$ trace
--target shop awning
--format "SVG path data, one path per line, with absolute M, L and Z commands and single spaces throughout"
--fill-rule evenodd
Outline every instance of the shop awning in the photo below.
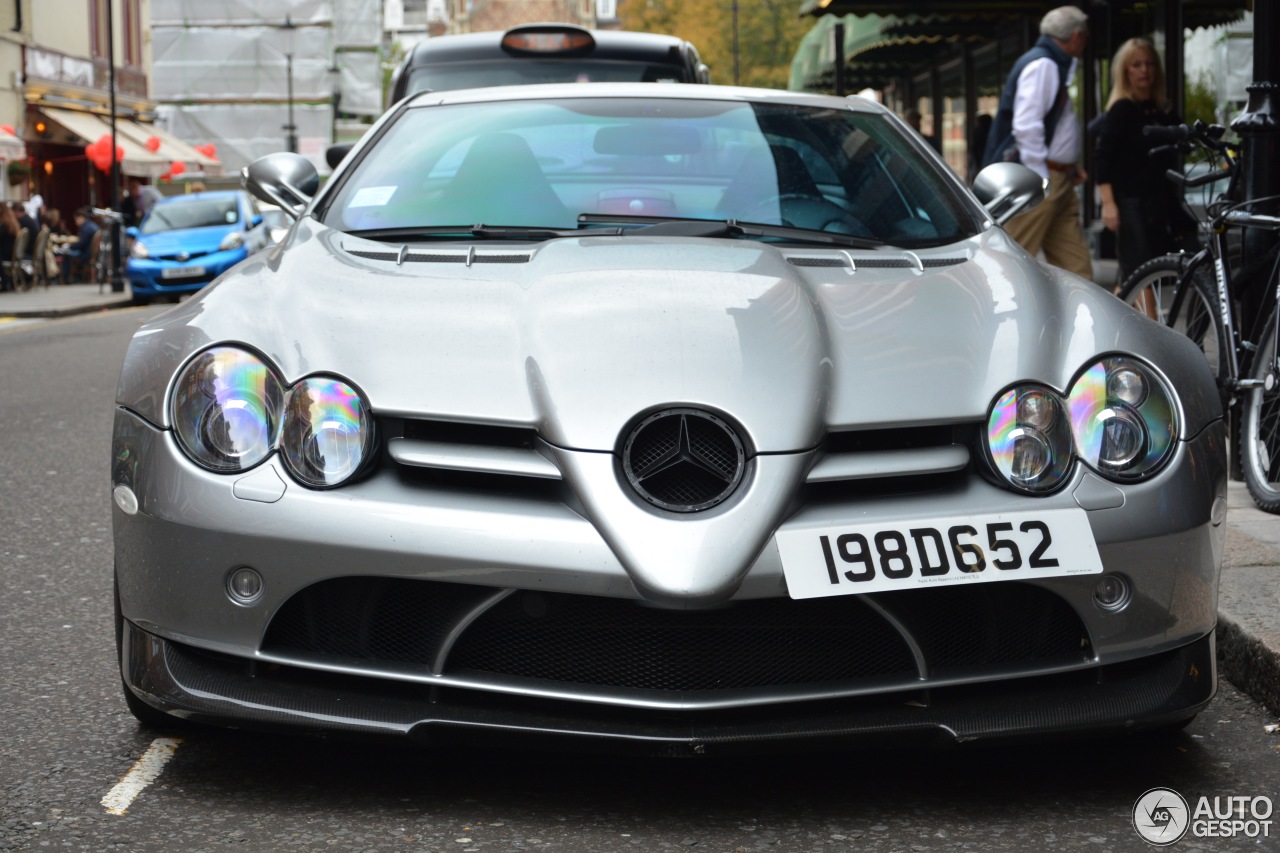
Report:
M 11 161 L 16 160 L 21 160 L 27 158 L 27 152 L 24 144 L 22 140 L 7 131 L 0 129 L 0 159 Z
M 154 126 L 140 124 L 128 119 L 116 118 L 116 143 L 124 149 L 124 157 L 120 164 L 122 175 L 156 179 L 170 172 L 174 161 L 181 161 L 188 173 L 221 175 L 221 162 L 197 151 L 189 144 Z M 109 119 L 89 112 L 42 107 L 41 112 L 88 145 L 111 133 Z M 153 135 L 160 140 L 160 147 L 154 152 L 147 148 L 146 141 Z

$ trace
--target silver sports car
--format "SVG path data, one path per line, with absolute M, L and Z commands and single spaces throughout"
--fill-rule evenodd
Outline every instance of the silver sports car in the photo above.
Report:
M 775 742 L 937 742 L 1182 725 L 1207 704 L 1217 686 L 1213 638 L 1227 481 L 1222 406 L 1202 352 L 1098 287 L 1028 257 L 998 225 L 1041 198 L 1041 181 L 1016 163 L 990 166 L 971 193 L 911 129 L 880 106 L 863 100 L 708 86 L 584 84 L 423 93 L 398 105 L 371 128 L 322 189 L 308 160 L 274 153 L 245 170 L 248 188 L 298 220 L 284 240 L 141 328 L 129 346 L 117 394 L 112 453 L 118 637 L 125 701 L 144 723 L 198 722 L 300 731 L 402 735 L 434 743 L 514 735 L 695 754 Z

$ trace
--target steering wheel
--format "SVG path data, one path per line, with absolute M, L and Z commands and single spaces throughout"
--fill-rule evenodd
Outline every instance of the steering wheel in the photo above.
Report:
M 778 211 L 782 225 L 812 230 L 828 231 L 845 234 L 858 234 L 864 231 L 848 213 L 837 205 L 821 197 L 798 193 L 779 193 L 756 202 L 742 212 L 738 218 L 743 221 L 760 221 L 755 217 L 766 208 Z

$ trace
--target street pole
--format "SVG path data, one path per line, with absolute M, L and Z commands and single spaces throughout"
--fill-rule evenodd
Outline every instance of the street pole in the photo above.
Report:
M 292 23 L 291 16 L 287 15 L 283 27 L 286 31 L 286 38 L 288 42 L 288 50 L 285 54 L 286 60 L 287 86 L 287 109 L 288 123 L 282 127 L 287 131 L 286 145 L 289 152 L 298 153 L 297 129 L 294 118 L 293 73 L 292 69 L 293 57 L 293 45 L 295 25 Z
M 114 0 L 109 0 L 106 4 L 107 47 L 111 143 L 111 166 L 109 176 L 109 208 L 114 211 L 118 210 L 120 166 L 116 156 L 117 148 L 116 86 L 114 54 L 114 29 L 113 12 Z M 112 292 L 123 292 L 124 284 L 120 274 L 121 234 L 120 223 L 112 218 L 107 224 L 111 231 L 111 258 L 110 283 Z
M 297 153 L 298 149 L 297 130 L 294 120 L 294 107 L 292 63 L 293 57 L 291 53 L 286 55 L 287 73 L 287 97 L 288 123 L 283 127 L 287 132 L 287 151 Z

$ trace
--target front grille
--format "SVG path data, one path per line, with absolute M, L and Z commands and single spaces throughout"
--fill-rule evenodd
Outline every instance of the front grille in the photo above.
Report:
M 678 611 L 653 608 L 631 600 L 517 590 L 470 622 L 447 656 L 444 674 L 483 673 L 619 690 L 694 691 L 783 688 L 808 684 L 855 684 L 870 680 L 914 684 L 918 673 L 907 637 L 921 650 L 929 677 L 979 672 L 1007 675 L 1027 668 L 1077 664 L 1091 657 L 1086 630 L 1074 610 L 1054 593 L 1014 581 L 962 587 L 804 600 L 768 599 L 735 602 L 716 610 Z M 264 642 L 263 652 L 430 669 L 451 632 L 500 590 L 469 585 L 399 579 L 345 578 L 318 583 L 293 596 L 273 619 Z M 906 638 L 869 603 L 887 610 L 906 632 Z
M 751 601 L 720 610 L 698 612 L 653 609 L 625 600 L 522 592 L 487 612 L 466 632 L 449 658 L 449 668 L 627 689 L 678 691 L 732 689 L 850 681 L 882 676 L 915 674 L 915 666 L 909 648 L 892 627 L 854 597 L 779 603 L 775 600 Z

